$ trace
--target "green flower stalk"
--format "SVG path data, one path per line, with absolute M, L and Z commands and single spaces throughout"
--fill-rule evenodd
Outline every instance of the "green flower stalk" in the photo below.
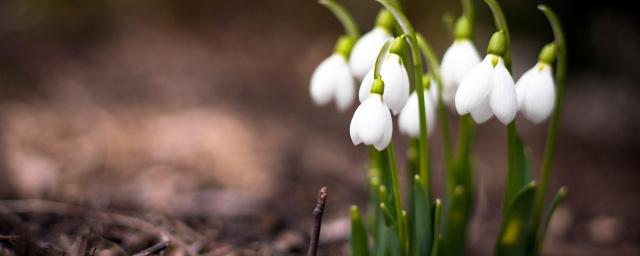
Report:
M 414 88 L 419 91 L 424 91 L 422 77 L 422 61 L 419 50 L 417 49 L 418 45 L 416 34 L 412 26 L 395 1 L 385 0 L 376 0 L 380 3 L 393 15 L 407 37 L 411 53 L 414 70 L 414 76 L 412 80 Z M 420 124 L 420 132 L 418 152 L 419 158 L 419 173 L 423 186 L 427 187 L 430 191 L 430 177 L 429 168 L 427 160 L 428 152 L 427 134 L 426 115 L 424 108 L 425 103 L 424 94 L 422 93 L 418 93 L 419 114 Z M 429 195 L 431 194 L 429 190 Z
M 545 14 L 552 28 L 555 40 L 554 42 L 556 57 L 556 74 L 555 78 L 556 88 L 556 97 L 553 115 L 550 122 L 548 132 L 540 175 L 540 188 L 536 197 L 533 219 L 534 238 L 537 238 L 536 254 L 541 253 L 545 232 L 539 232 L 542 209 L 547 190 L 549 176 L 554 156 L 557 132 L 564 92 L 564 86 L 566 77 L 567 61 L 567 53 L 564 32 L 555 12 L 545 5 L 540 5 L 538 8 Z M 567 189 L 561 188 L 553 202 L 552 208 L 547 216 L 550 219 L 554 209 L 564 199 Z
M 357 25 L 351 14 L 347 11 L 345 7 L 336 0 L 319 0 L 319 3 L 323 5 L 333 12 L 333 13 L 343 26 L 346 33 L 354 42 L 357 41 L 360 36 L 360 33 Z

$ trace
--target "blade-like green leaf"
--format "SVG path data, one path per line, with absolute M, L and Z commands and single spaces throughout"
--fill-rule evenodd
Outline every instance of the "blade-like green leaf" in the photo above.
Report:
M 461 185 L 457 185 L 447 201 L 447 207 L 445 212 L 442 232 L 443 240 L 442 247 L 440 248 L 442 255 L 454 256 L 463 255 L 465 254 L 466 230 L 467 223 L 466 212 L 467 212 L 466 205 L 466 189 Z
M 377 231 L 377 235 L 375 239 L 376 243 L 375 244 L 375 250 L 374 255 L 377 256 L 385 256 L 387 255 L 388 245 L 388 236 L 394 234 L 390 234 L 387 232 L 389 232 L 387 227 L 384 223 L 383 219 L 382 217 L 378 219 Z M 378 209 L 376 212 L 380 212 Z
M 412 194 L 413 192 L 414 218 L 413 232 L 414 232 L 411 251 L 413 252 L 412 255 L 420 256 L 424 255 L 425 256 L 431 252 L 432 240 L 433 240 L 432 233 L 432 227 L 431 204 L 426 192 L 421 183 L 419 175 L 414 175 Z
M 496 242 L 495 251 L 495 255 L 500 256 L 515 256 L 526 255 L 527 249 L 527 243 L 529 227 L 529 223 L 531 216 L 536 193 L 537 186 L 535 182 L 531 182 L 520 191 L 509 204 L 505 213 L 498 238 Z
M 378 230 L 377 226 L 379 222 L 379 218 L 381 217 L 377 208 L 380 202 L 378 195 L 378 190 L 380 186 L 379 171 L 375 168 L 370 168 L 369 189 L 369 197 L 367 205 L 367 224 L 369 229 L 372 233 L 372 237 L 374 237 L 374 242 L 377 242 L 377 232 Z
M 433 224 L 432 224 L 434 228 L 433 233 L 433 244 L 430 256 L 436 256 L 439 254 L 439 250 L 442 238 L 441 234 L 440 233 L 440 227 L 441 207 L 441 203 L 440 199 L 436 199 L 434 205 L 433 214 L 434 212 Z
M 369 256 L 367 240 L 368 240 L 364 225 L 357 206 L 351 206 L 351 236 L 350 240 L 351 254 L 353 256 Z
M 386 233 L 384 237 L 388 240 L 384 242 L 385 248 L 387 252 L 380 255 L 386 255 L 399 256 L 403 253 L 401 253 L 400 241 L 398 235 L 398 229 L 397 231 L 398 224 L 393 218 L 389 209 L 384 203 L 381 203 L 379 209 L 381 211 L 384 221 L 383 230 L 382 228 L 381 232 Z M 377 256 L 379 252 L 376 252 Z
M 533 255 L 539 255 L 543 252 L 543 248 L 546 234 L 549 225 L 554 212 L 557 208 L 564 200 L 566 198 L 567 190 L 564 186 L 558 190 L 552 202 L 551 207 L 548 212 L 541 228 L 537 238 L 537 245 Z
M 389 227 L 395 224 L 394 218 L 393 218 L 391 213 L 389 210 L 389 209 L 385 203 L 380 203 L 380 205 L 379 207 L 381 212 L 384 219 L 385 225 Z

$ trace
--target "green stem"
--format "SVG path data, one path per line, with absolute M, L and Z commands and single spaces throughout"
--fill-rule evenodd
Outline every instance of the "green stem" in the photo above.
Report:
M 388 144 L 390 145 L 386 148 L 387 154 L 391 181 L 392 183 L 392 192 L 393 202 L 395 209 L 396 221 L 398 228 L 398 237 L 403 251 L 406 254 L 402 254 L 407 256 L 409 243 L 408 244 L 406 222 L 403 222 L 401 198 L 400 191 L 400 186 L 396 158 L 393 146 L 393 144 Z
M 503 12 L 500 6 L 496 0 L 485 0 L 485 2 L 490 8 L 493 14 L 496 28 L 500 30 L 504 31 L 506 40 L 506 49 L 505 53 L 503 57 L 507 69 L 511 72 L 511 43 L 510 34 L 506 20 Z
M 507 125 L 507 147 L 508 167 L 507 176 L 506 180 L 508 182 L 514 179 L 510 177 L 513 177 L 517 175 L 517 165 L 515 157 L 516 157 L 516 129 L 515 120 Z M 507 183 L 505 186 L 505 191 L 506 191 L 504 200 L 503 205 L 503 213 L 506 213 L 507 208 L 510 201 L 510 196 L 507 189 L 508 185 Z
M 438 97 L 437 104 L 438 116 L 440 120 L 440 124 L 442 131 L 443 142 L 445 163 L 448 170 L 450 169 L 452 153 L 451 142 L 449 131 L 449 127 L 446 110 L 442 96 L 443 85 L 440 72 L 440 68 L 438 60 L 433 51 L 430 45 L 426 39 L 419 33 L 417 33 L 417 40 L 419 46 L 426 58 L 430 72 L 432 73 L 437 83 L 438 89 Z
M 471 28 L 474 28 L 474 10 L 472 0 L 461 0 L 461 3 L 463 11 L 464 16 L 466 16 L 466 17 L 470 23 Z
M 374 79 L 379 79 L 380 77 L 380 68 L 383 62 L 383 60 L 389 50 L 390 46 L 393 41 L 393 39 L 388 39 L 383 45 L 380 49 L 377 55 L 374 65 Z
M 507 23 L 501 8 L 496 0 L 485 0 L 486 3 L 490 8 L 493 14 L 496 28 L 504 32 L 506 41 L 505 43 L 506 49 L 503 58 L 507 69 L 511 72 L 511 43 L 510 34 Z M 514 175 L 517 170 L 515 155 L 516 139 L 516 123 L 515 120 L 507 125 L 507 155 L 508 159 L 507 164 L 508 168 L 507 173 L 507 177 Z M 508 193 L 505 193 L 505 200 L 503 203 L 503 213 L 505 212 L 508 205 L 507 198 Z
M 344 6 L 335 0 L 319 0 L 319 3 L 323 5 L 329 9 L 336 17 L 340 21 L 346 32 L 348 36 L 356 41 L 360 35 L 359 30 L 357 24 L 351 15 Z
M 451 37 L 451 39 L 455 39 L 454 33 L 455 27 L 455 18 L 453 14 L 449 12 L 445 12 L 442 16 L 442 20 L 444 25 L 447 30 L 447 31 Z
M 545 14 L 553 30 L 555 40 L 557 57 L 556 62 L 556 97 L 553 115 L 549 125 L 542 166 L 540 173 L 540 187 L 536 199 L 533 222 L 534 226 L 534 230 L 538 231 L 547 188 L 550 170 L 553 163 L 557 132 L 564 91 L 564 87 L 566 75 L 567 61 L 567 57 L 564 33 L 560 22 L 553 10 L 543 4 L 537 7 Z
M 466 187 L 467 193 L 465 192 L 467 208 L 466 216 L 469 217 L 473 208 L 475 199 L 474 197 L 475 187 L 474 185 L 473 170 L 470 162 L 472 145 L 475 134 L 475 125 L 470 115 L 465 115 L 460 120 L 460 138 L 458 146 L 458 151 L 456 157 L 458 166 L 453 167 L 458 178 L 456 178 L 457 184 L 452 185 L 451 189 L 458 185 L 462 185 Z
M 419 50 L 417 49 L 418 45 L 416 34 L 411 24 L 408 19 L 403 13 L 395 1 L 391 0 L 376 0 L 380 3 L 393 15 L 405 34 L 409 37 L 409 44 L 411 51 L 414 68 L 414 79 L 410 80 L 414 82 L 414 88 L 420 92 L 424 91 L 422 80 L 422 61 Z M 419 161 L 420 177 L 424 187 L 427 189 L 429 198 L 431 194 L 430 177 L 428 162 L 428 150 L 427 135 L 426 114 L 424 108 L 425 104 L 424 93 L 418 93 L 419 115 L 420 125 L 419 148 Z

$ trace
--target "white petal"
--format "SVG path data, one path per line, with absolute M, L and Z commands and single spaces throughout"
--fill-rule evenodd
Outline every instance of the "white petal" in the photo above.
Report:
M 362 111 L 358 120 L 357 129 L 357 132 L 365 145 L 371 145 L 379 141 L 383 138 L 386 128 L 387 115 L 389 115 L 388 108 L 383 104 L 379 95 L 374 94 L 362 103 Z
M 517 97 L 514 82 L 509 72 L 504 65 L 502 58 L 501 57 L 495 68 L 494 74 L 493 85 L 491 92 L 490 104 L 494 114 L 503 124 L 508 124 L 514 119 L 517 112 Z
M 359 131 L 358 126 L 362 117 L 363 108 L 363 104 L 360 104 L 354 113 L 350 125 L 350 135 L 353 145 L 357 145 L 363 142 L 359 135 L 358 132 Z
M 515 86 L 516 88 L 517 99 L 518 107 L 519 110 L 523 110 L 524 106 L 526 92 L 531 84 L 533 79 L 534 80 L 535 80 L 536 74 L 535 65 L 534 67 L 525 72 L 517 82 Z
M 419 137 L 419 106 L 418 102 L 417 93 L 414 91 L 410 96 L 406 104 L 400 114 L 398 120 L 398 125 L 400 132 L 410 137 L 415 138 Z
M 371 87 L 374 81 L 374 70 L 372 67 L 367 73 L 363 79 L 360 86 L 359 90 L 359 94 L 358 96 L 361 103 L 365 101 L 369 96 Z
M 433 131 L 435 128 L 437 120 L 436 116 L 435 107 L 435 102 L 428 97 L 425 97 L 425 113 L 427 121 L 427 135 L 431 135 Z
M 457 112 L 461 115 L 471 112 L 471 110 L 479 106 L 490 94 L 493 81 L 493 67 L 491 63 L 492 55 L 487 55 L 483 61 L 471 70 L 460 85 L 455 97 L 455 104 Z
M 334 95 L 335 87 L 336 85 L 335 80 L 335 76 L 336 70 L 340 68 L 342 61 L 343 63 L 344 58 L 338 54 L 334 54 L 322 61 L 313 73 L 311 79 L 310 86 L 310 90 L 311 96 L 315 104 L 320 105 L 324 105 L 331 101 Z
M 391 114 L 387 108 L 386 110 L 385 127 L 385 131 L 383 136 L 379 141 L 374 144 L 374 147 L 379 151 L 381 151 L 387 147 L 391 141 L 392 136 L 393 132 L 393 126 L 392 121 Z
M 419 137 L 420 130 L 419 115 L 419 107 L 418 96 L 415 90 L 410 96 L 407 103 L 403 109 L 400 114 L 398 123 L 400 131 L 410 137 L 415 138 Z M 425 111 L 427 127 L 427 134 L 430 135 L 433 131 L 436 125 L 437 120 L 435 110 L 435 106 L 433 100 L 429 97 L 425 97 Z M 425 95 L 429 95 L 428 91 Z
M 366 73 L 373 67 L 376 58 L 380 49 L 384 44 L 384 42 L 391 38 L 391 35 L 384 29 L 377 27 L 362 36 L 354 46 L 350 55 L 350 66 L 355 77 L 362 79 Z
M 479 106 L 473 109 L 470 113 L 473 119 L 477 124 L 481 124 L 489 120 L 493 115 L 493 113 L 490 106 L 489 98 L 487 97 Z
M 391 110 L 395 115 L 399 114 L 408 99 L 410 90 L 409 79 L 407 72 L 400 58 L 397 54 L 389 54 L 380 67 L 380 74 L 381 78 L 384 82 L 385 87 L 384 88 L 383 101 Z
M 438 94 L 439 87 L 437 82 L 435 79 L 431 79 L 430 84 L 431 82 L 431 84 L 428 90 L 429 92 L 428 94 L 431 99 L 434 103 L 438 102 L 439 95 Z
M 546 119 L 550 115 L 553 110 L 555 102 L 555 90 L 554 81 L 551 72 L 551 67 L 545 66 L 542 71 L 536 71 L 538 72 L 526 91 L 523 110 L 525 117 L 533 123 L 540 123 Z
M 336 106 L 338 111 L 342 112 L 349 108 L 353 103 L 355 91 L 355 83 L 350 71 L 350 69 L 345 59 L 341 56 L 341 60 L 340 65 L 336 68 L 335 73 L 335 96 Z
M 456 92 L 460 83 L 462 82 L 469 71 L 474 67 L 479 64 L 481 60 L 479 55 L 473 44 L 470 40 L 456 40 L 447 50 L 442 60 L 441 71 L 443 83 L 443 98 L 446 103 L 451 106 L 454 100 Z
M 447 50 L 444 55 L 441 64 L 440 70 L 443 83 L 443 98 L 446 103 L 453 101 L 458 85 L 455 81 L 455 67 L 458 57 L 458 53 L 455 41 Z

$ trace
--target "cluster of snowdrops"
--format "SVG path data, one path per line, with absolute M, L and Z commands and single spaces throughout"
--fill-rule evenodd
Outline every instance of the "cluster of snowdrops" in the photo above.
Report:
M 333 101 L 339 111 L 350 110 L 356 97 L 360 103 L 353 115 L 350 126 L 350 137 L 354 145 L 371 145 L 371 158 L 369 174 L 369 201 L 367 218 L 364 222 L 357 207 L 352 208 L 351 255 L 436 255 L 465 255 L 466 226 L 473 209 L 475 187 L 471 154 L 475 125 L 485 123 L 494 116 L 507 127 L 507 170 L 502 226 L 495 248 L 496 255 L 540 255 L 549 218 L 566 193 L 563 187 L 558 191 L 544 219 L 542 214 L 553 155 L 566 61 L 562 30 L 554 12 L 546 6 L 539 6 L 552 25 L 555 40 L 542 47 L 537 62 L 515 82 L 511 72 L 511 41 L 508 26 L 500 7 L 495 0 L 485 0 L 494 15 L 496 30 L 490 39 L 483 59 L 474 44 L 474 6 L 471 0 L 462 0 L 463 14 L 450 27 L 454 41 L 439 62 L 425 37 L 416 32 L 403 12 L 401 3 L 393 0 L 378 0 L 382 5 L 373 29 L 361 36 L 358 28 L 346 9 L 337 0 L 320 0 L 343 24 L 346 34 L 338 38 L 333 54 L 320 63 L 311 77 L 310 95 L 316 105 L 326 105 Z M 534 182 L 530 156 L 525 145 L 517 133 L 515 118 L 518 112 L 534 124 L 541 124 L 551 116 L 539 183 Z M 439 199 L 433 200 L 431 192 L 431 159 L 428 140 L 439 122 L 441 129 L 446 180 L 446 190 L 442 207 Z M 409 137 L 411 141 L 407 156 L 409 177 L 408 199 L 402 201 L 392 140 L 393 130 L 393 116 L 398 116 L 397 125 L 401 133 Z M 453 146 L 448 122 L 451 111 L 459 115 L 457 146 Z M 427 64 L 428 72 L 423 69 L 423 57 Z M 409 204 L 407 208 L 402 207 L 403 201 Z

